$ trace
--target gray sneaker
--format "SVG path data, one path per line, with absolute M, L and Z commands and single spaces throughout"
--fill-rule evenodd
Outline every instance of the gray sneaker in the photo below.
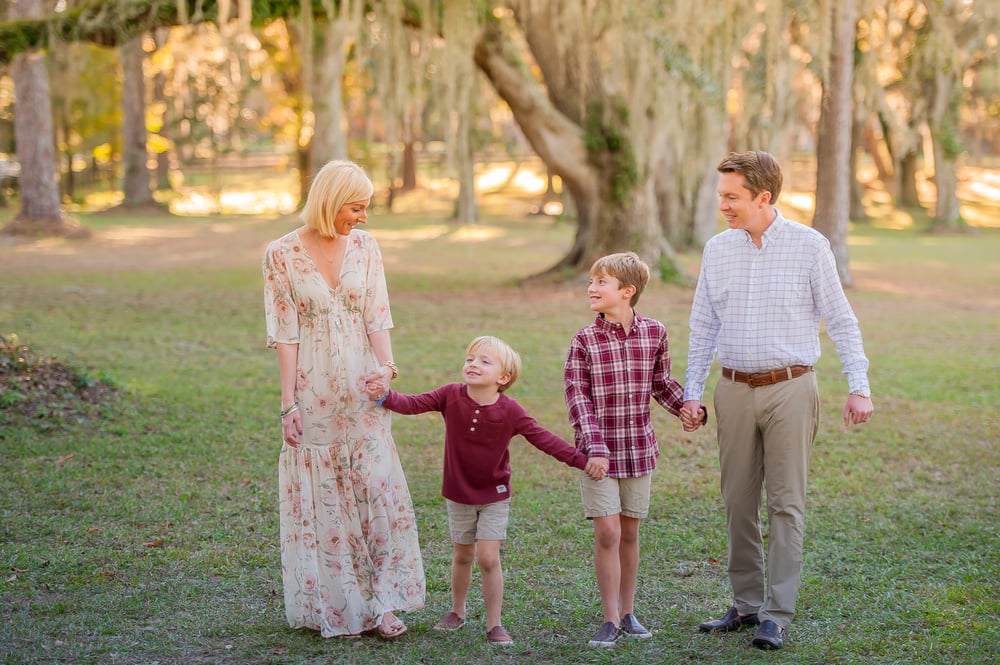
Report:
M 633 614 L 625 614 L 621 620 L 621 633 L 629 638 L 642 639 L 652 638 L 652 633 L 643 626 L 636 618 Z
M 612 622 L 604 622 L 588 643 L 588 647 L 605 648 L 609 648 L 613 647 L 622 634 L 622 630 Z

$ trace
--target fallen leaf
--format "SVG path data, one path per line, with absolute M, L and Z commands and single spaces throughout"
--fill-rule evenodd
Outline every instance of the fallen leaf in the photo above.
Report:
M 164 539 L 155 539 L 154 540 L 144 543 L 144 547 L 161 547 L 164 543 Z
M 71 453 L 62 457 L 57 460 L 57 464 L 62 464 L 74 457 L 75 453 Z

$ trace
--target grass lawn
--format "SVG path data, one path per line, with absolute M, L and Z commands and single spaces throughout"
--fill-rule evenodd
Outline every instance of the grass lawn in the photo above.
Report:
M 995 663 L 1000 649 L 1000 547 L 997 504 L 1000 485 L 1000 230 L 957 236 L 933 236 L 875 225 L 853 228 L 850 245 L 855 286 L 849 292 L 866 336 L 876 412 L 871 423 L 844 431 L 841 414 L 847 388 L 829 339 L 819 366 L 824 421 L 813 452 L 803 576 L 798 612 L 784 650 L 769 654 L 750 647 L 750 632 L 722 636 L 700 635 L 695 625 L 729 606 L 725 536 L 713 425 L 689 435 L 662 410 L 656 411 L 661 450 L 650 518 L 644 523 L 637 614 L 655 632 L 652 640 L 623 643 L 607 653 L 584 647 L 602 617 L 592 566 L 592 533 L 581 513 L 574 472 L 519 440 L 514 443 L 514 510 L 504 559 L 507 581 L 504 622 L 517 643 L 510 649 L 488 649 L 476 574 L 465 629 L 447 635 L 430 628 L 449 607 L 449 545 L 440 481 L 442 425 L 439 416 L 395 417 L 394 430 L 415 503 L 428 581 L 427 608 L 405 617 L 410 631 L 397 641 L 327 639 L 287 628 L 283 611 L 277 529 L 276 478 L 279 394 L 274 353 L 264 348 L 260 260 L 266 242 L 296 225 L 292 219 L 80 216 L 96 233 L 90 241 L 0 239 L 0 335 L 15 333 L 36 352 L 78 367 L 85 378 L 109 378 L 123 393 L 94 420 L 49 413 L 27 421 L 12 412 L 13 395 L 0 397 L 0 663 L 456 664 L 483 663 Z M 562 397 L 561 368 L 571 334 L 591 320 L 583 285 L 519 288 L 515 280 L 553 264 L 570 241 L 571 226 L 542 219 L 507 220 L 456 229 L 439 218 L 408 214 L 373 217 L 370 226 L 386 256 L 396 329 L 392 333 L 401 391 L 418 392 L 457 379 L 465 345 L 475 334 L 498 334 L 521 352 L 526 369 L 512 392 L 544 426 L 571 438 Z M 691 289 L 655 283 L 643 295 L 637 310 L 665 322 L 672 336 L 674 374 L 683 381 Z

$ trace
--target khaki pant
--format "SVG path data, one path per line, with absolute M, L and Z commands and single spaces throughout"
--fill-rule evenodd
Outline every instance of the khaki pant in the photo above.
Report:
M 809 372 L 797 378 L 756 388 L 724 378 L 719 380 L 714 393 L 720 457 L 722 495 L 726 507 L 729 538 L 729 574 L 736 608 L 742 613 L 757 612 L 761 621 L 768 619 L 786 628 L 794 616 L 801 571 L 808 461 L 818 427 L 819 399 L 815 372 Z M 767 492 L 768 544 L 766 577 L 760 520 L 761 487 Z

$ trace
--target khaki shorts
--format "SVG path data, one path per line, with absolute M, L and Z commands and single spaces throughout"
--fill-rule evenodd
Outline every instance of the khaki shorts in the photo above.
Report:
M 466 545 L 473 544 L 481 540 L 506 541 L 506 529 L 509 521 L 510 505 L 510 498 L 496 502 L 482 505 L 462 504 L 446 499 L 451 538 L 454 543 Z
M 652 473 L 636 478 L 616 478 L 606 477 L 599 481 L 593 480 L 581 471 L 580 476 L 580 487 L 585 517 L 591 519 L 619 514 L 628 517 L 642 519 L 648 516 L 650 501 L 650 493 Z

